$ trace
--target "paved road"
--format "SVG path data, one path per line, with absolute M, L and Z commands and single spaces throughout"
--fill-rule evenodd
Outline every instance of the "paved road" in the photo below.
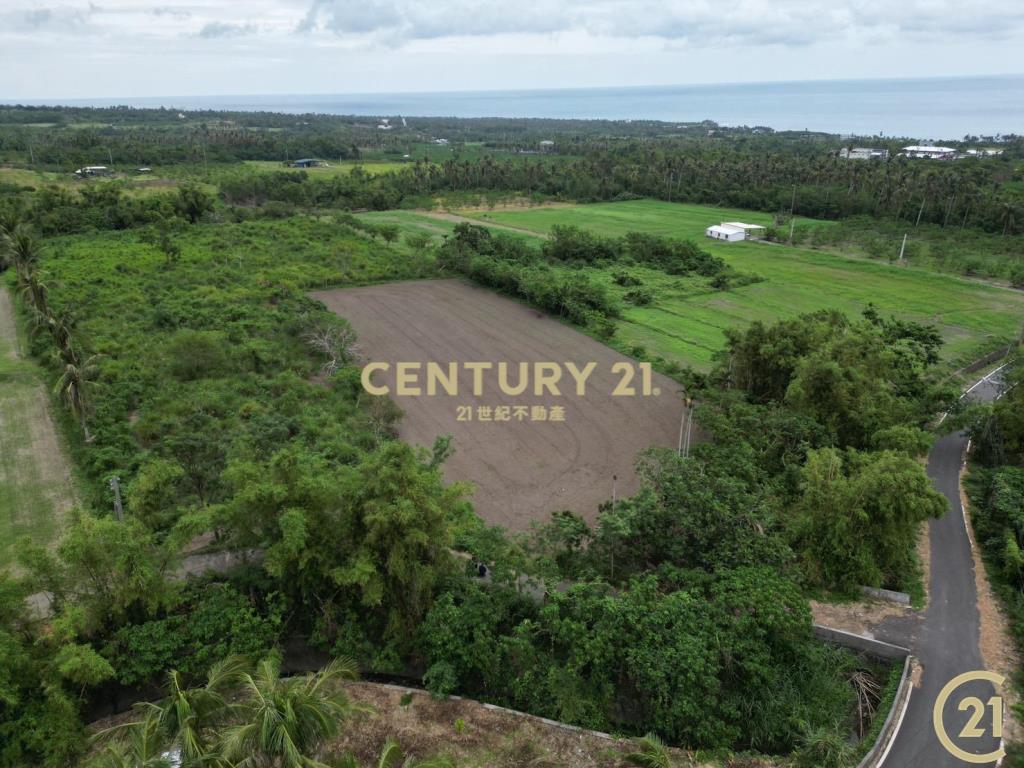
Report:
M 949 499 L 949 512 L 941 518 L 930 522 L 931 552 L 931 572 L 929 578 L 929 602 L 923 621 L 891 620 L 878 627 L 875 634 L 880 639 L 910 646 L 923 667 L 920 685 L 914 689 L 901 727 L 883 764 L 885 768 L 958 768 L 973 764 L 953 756 L 939 742 L 932 724 L 933 706 L 943 686 L 956 675 L 984 668 L 979 649 L 979 617 L 973 560 L 959 493 L 959 476 L 967 441 L 963 433 L 946 435 L 937 441 L 928 459 L 928 473 L 937 489 Z M 944 720 L 949 735 L 960 746 L 972 754 L 987 754 L 999 749 L 998 740 L 988 736 L 970 739 L 958 737 L 971 713 L 958 711 L 955 702 L 946 707 Z M 987 401 L 995 399 L 999 392 L 998 375 L 981 381 L 969 393 L 970 398 Z M 968 684 L 957 690 L 965 696 L 976 696 L 986 703 L 993 694 L 991 684 L 981 682 Z M 980 726 L 991 723 L 989 711 Z M 995 766 L 994 761 L 982 765 Z

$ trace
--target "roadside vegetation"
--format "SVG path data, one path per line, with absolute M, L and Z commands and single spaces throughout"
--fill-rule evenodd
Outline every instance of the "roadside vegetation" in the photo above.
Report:
M 1009 620 L 1009 625 L 1019 650 L 1024 650 L 1024 385 L 1024 359 L 1018 354 L 1004 370 L 1005 394 L 992 405 L 971 405 L 958 422 L 968 424 L 973 444 L 972 463 L 965 485 L 971 504 L 971 521 L 991 580 Z M 1024 765 L 1024 748 L 1018 743 L 1010 745 L 1007 765 L 1016 768 Z M 1011 683 L 1019 687 L 1022 670 L 1017 670 L 1018 678 Z M 1019 706 L 1016 716 L 1024 716 Z

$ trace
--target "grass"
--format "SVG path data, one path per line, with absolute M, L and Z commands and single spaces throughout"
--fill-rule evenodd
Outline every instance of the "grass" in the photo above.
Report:
M 70 474 L 55 426 L 48 412 L 49 400 L 39 367 L 17 355 L 18 339 L 6 289 L 0 286 L 0 419 L 0 569 L 13 563 L 18 540 L 27 535 L 37 544 L 49 545 L 55 542 L 62 528 L 64 517 L 74 500 Z
M 736 269 L 766 278 L 763 282 L 726 291 L 697 290 L 692 282 L 646 271 L 644 285 L 656 295 L 649 307 L 627 307 L 617 333 L 618 344 L 625 347 L 643 346 L 649 354 L 675 360 L 706 370 L 724 343 L 724 330 L 760 320 L 768 323 L 818 309 L 835 308 L 854 316 L 872 302 L 884 314 L 937 325 L 946 340 L 943 356 L 951 369 L 961 366 L 1015 337 L 1024 314 L 1024 293 L 922 268 L 900 268 L 881 262 L 777 244 L 746 242 L 726 244 L 705 239 L 704 227 L 727 219 L 769 225 L 770 215 L 740 210 L 646 200 L 615 203 L 466 213 L 482 223 L 502 224 L 544 234 L 555 224 L 579 226 L 605 236 L 621 235 L 631 230 L 695 240 Z
M 360 167 L 369 175 L 373 176 L 400 170 L 409 166 L 412 162 L 381 162 L 371 161 L 367 162 L 351 161 L 334 162 L 328 159 L 328 167 L 300 168 L 293 168 L 277 161 L 245 161 L 244 166 L 260 172 L 281 171 L 306 171 L 311 177 L 324 176 L 346 175 L 352 172 L 356 167 Z

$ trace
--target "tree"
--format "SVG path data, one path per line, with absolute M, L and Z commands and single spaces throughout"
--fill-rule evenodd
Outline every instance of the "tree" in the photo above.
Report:
M 176 204 L 177 210 L 182 214 L 193 224 L 197 224 L 205 213 L 213 210 L 214 204 L 213 197 L 197 184 L 191 183 L 186 183 L 179 188 Z
M 916 567 L 915 550 L 918 526 L 927 519 L 940 517 L 947 509 L 946 499 L 935 490 L 921 465 L 906 454 L 893 451 L 862 453 L 852 450 L 842 453 L 832 447 L 810 451 L 802 475 L 801 494 L 790 522 L 793 545 L 803 561 L 805 571 L 813 583 L 851 592 L 860 585 L 902 587 L 911 578 Z
M 338 733 L 344 721 L 358 709 L 349 700 L 340 683 L 357 678 L 355 663 L 346 659 L 337 659 L 318 673 L 301 677 L 281 678 L 279 659 L 272 658 L 259 661 L 255 671 L 241 674 L 238 692 L 240 698 L 234 714 L 242 723 L 224 729 L 220 737 L 219 753 L 237 768 L 313 768 L 323 765 L 315 759 L 319 748 Z
M 168 671 L 167 697 L 157 704 L 141 704 L 140 708 L 144 714 L 141 723 L 146 730 L 150 728 L 151 719 L 158 733 L 162 735 L 168 749 L 174 749 L 186 765 L 198 764 L 209 759 L 217 748 L 215 728 L 224 724 L 231 713 L 230 698 L 246 680 L 248 663 L 243 657 L 233 656 L 215 664 L 209 670 L 204 685 L 198 688 L 186 688 L 180 673 L 174 670 Z
M 98 371 L 98 362 L 101 356 L 93 355 L 83 361 L 79 360 L 77 354 L 69 347 L 62 356 L 63 369 L 53 389 L 54 394 L 58 395 L 82 428 L 86 442 L 92 442 L 93 438 L 90 434 L 88 424 L 89 403 L 86 394 L 86 390 Z
M 29 574 L 35 588 L 52 593 L 54 606 L 58 614 L 66 607 L 81 613 L 79 624 L 82 632 L 89 635 L 132 619 L 144 620 L 157 610 L 174 602 L 175 587 L 164 580 L 163 574 L 170 557 L 157 547 L 152 534 L 131 518 L 121 523 L 109 517 L 98 518 L 86 513 L 74 512 L 66 533 L 59 544 L 55 554 L 43 548 L 26 543 L 20 554 L 21 563 Z

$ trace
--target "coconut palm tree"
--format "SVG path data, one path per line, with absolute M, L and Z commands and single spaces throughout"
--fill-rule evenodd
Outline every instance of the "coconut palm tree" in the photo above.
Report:
M 176 762 L 171 759 L 172 754 L 167 740 L 160 729 L 158 719 L 153 711 L 142 712 L 141 719 L 110 728 L 97 734 L 96 738 L 102 740 L 110 738 L 115 739 L 106 745 L 98 756 L 88 763 L 89 768 L 174 768 Z
M 43 248 L 41 242 L 30 229 L 23 225 L 17 225 L 9 232 L 5 230 L 4 238 L 6 242 L 6 247 L 20 276 L 26 276 L 33 272 L 41 257 Z
M 61 374 L 54 386 L 54 394 L 58 395 L 81 425 L 87 443 L 92 441 L 87 422 L 88 404 L 85 391 L 88 384 L 95 376 L 100 355 L 94 355 L 82 362 L 72 347 L 60 350 L 59 354 L 63 367 Z
M 136 705 L 137 720 L 99 732 L 95 738 L 101 741 L 110 741 L 96 762 L 95 768 L 190 768 L 197 766 L 221 765 L 217 751 L 217 728 L 223 725 L 231 715 L 232 709 L 229 699 L 250 664 L 244 657 L 234 656 L 213 665 L 208 672 L 205 684 L 195 688 L 185 688 L 181 674 L 173 670 L 168 673 L 166 698 L 157 703 L 146 702 Z
M 143 705 L 150 707 L 168 743 L 180 756 L 180 762 L 186 766 L 210 761 L 216 752 L 216 737 L 214 729 L 225 722 L 232 712 L 228 699 L 249 671 L 250 662 L 242 656 L 231 656 L 211 666 L 204 685 L 196 688 L 185 687 L 180 673 L 175 670 L 168 672 L 167 697 L 158 704 Z
M 279 658 L 271 657 L 260 662 L 254 672 L 241 674 L 239 693 L 240 701 L 234 708 L 234 715 L 241 723 L 224 730 L 220 740 L 219 754 L 235 768 L 320 768 L 324 765 L 314 757 L 324 743 L 339 732 L 342 721 L 359 709 L 349 701 L 340 683 L 357 678 L 357 666 L 349 659 L 337 659 L 317 673 L 300 677 L 281 678 Z
M 637 741 L 638 750 L 626 755 L 627 762 L 642 768 L 672 768 L 675 764 L 666 745 L 655 734 L 648 734 Z

